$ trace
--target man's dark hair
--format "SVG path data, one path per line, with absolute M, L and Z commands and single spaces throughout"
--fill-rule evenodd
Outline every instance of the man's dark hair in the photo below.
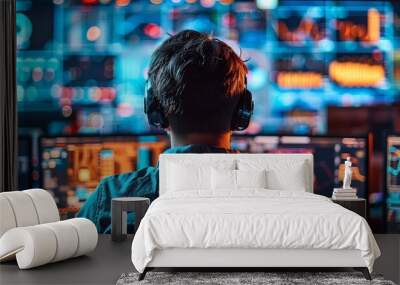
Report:
M 237 54 L 225 43 L 206 34 L 190 30 L 184 30 L 166 40 L 157 48 L 152 57 L 149 72 L 149 80 L 153 91 L 171 125 L 173 131 L 179 133 L 207 132 L 216 133 L 229 131 L 233 113 L 236 107 L 239 97 L 246 87 L 245 79 L 247 71 L 247 67 Z

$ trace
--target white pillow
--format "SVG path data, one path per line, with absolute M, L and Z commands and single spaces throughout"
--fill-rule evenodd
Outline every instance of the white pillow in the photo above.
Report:
M 266 173 L 265 169 L 261 170 L 232 170 L 216 169 L 212 168 L 211 172 L 212 182 L 212 189 L 215 190 L 221 189 L 228 190 L 235 190 L 243 188 L 266 188 L 267 184 L 266 177 Z
M 306 178 L 305 164 L 304 163 L 294 168 L 288 169 L 281 171 L 273 169 L 267 171 L 267 181 L 268 181 L 267 185 L 268 189 L 278 190 L 297 191 L 301 191 L 305 192 L 307 183 Z
M 167 166 L 168 175 L 167 182 L 167 191 L 172 191 L 199 190 L 211 190 L 212 187 L 211 182 L 211 169 L 213 168 L 217 169 L 232 170 L 235 168 L 235 161 L 212 161 L 207 164 L 203 162 L 202 164 L 188 163 L 181 163 L 169 162 Z
M 300 191 L 306 191 L 308 183 L 308 173 L 307 169 L 308 165 L 305 161 L 293 160 L 283 160 L 271 159 L 267 161 L 263 160 L 257 160 L 241 159 L 237 161 L 239 171 L 240 170 L 246 170 L 248 171 L 253 170 L 265 169 L 266 173 L 267 189 L 277 190 Z
M 167 181 L 168 185 L 168 189 L 172 191 L 183 191 L 193 189 L 203 189 L 210 188 L 210 167 L 189 166 L 175 163 L 169 163 L 168 168 L 169 177 Z
M 236 170 L 222 169 L 218 169 L 212 168 L 211 171 L 211 180 L 212 184 L 211 188 L 214 190 L 219 189 L 231 190 L 235 190 L 237 188 L 236 177 Z
M 265 169 L 261 169 L 263 170 L 236 170 L 236 174 L 237 188 L 267 188 L 267 178 L 266 173 L 267 173 Z

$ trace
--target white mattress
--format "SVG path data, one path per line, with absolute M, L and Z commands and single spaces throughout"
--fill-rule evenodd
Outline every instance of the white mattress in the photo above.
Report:
M 155 250 L 174 248 L 196 248 L 200 249 L 215 248 L 280 249 L 334 249 L 359 250 L 366 266 L 372 271 L 374 260 L 381 254 L 366 220 L 354 213 L 332 202 L 328 198 L 310 193 L 295 191 L 283 191 L 259 189 L 247 189 L 224 197 L 200 197 L 193 191 L 187 191 L 177 194 L 173 192 L 165 194 L 153 202 L 141 223 L 132 244 L 132 260 L 135 267 L 140 273 L 152 261 Z
M 242 268 L 251 267 L 338 267 L 365 267 L 365 263 L 359 250 L 344 250 L 322 249 L 265 249 L 253 248 L 249 249 L 237 248 L 230 249 L 224 248 L 210 248 L 206 249 L 190 248 L 171 248 L 162 250 L 156 249 L 152 260 L 148 263 L 148 267 L 238 267 Z

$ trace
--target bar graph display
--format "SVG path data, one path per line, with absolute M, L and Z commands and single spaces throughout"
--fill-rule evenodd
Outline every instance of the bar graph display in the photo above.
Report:
M 325 16 L 326 10 L 322 7 L 315 7 L 311 8 L 307 7 L 301 7 L 298 9 L 285 9 L 280 12 L 273 24 L 275 35 L 278 40 L 286 45 L 295 47 L 297 46 L 318 45 L 319 42 L 327 38 L 326 15 Z
M 364 43 L 373 44 L 378 43 L 381 38 L 381 35 L 385 33 L 384 28 L 384 23 L 382 23 L 382 15 L 380 11 L 375 8 L 369 8 L 362 11 L 355 9 L 349 9 L 346 11 L 341 10 L 342 14 L 335 20 L 333 24 L 336 34 L 336 38 L 340 41 L 356 41 Z

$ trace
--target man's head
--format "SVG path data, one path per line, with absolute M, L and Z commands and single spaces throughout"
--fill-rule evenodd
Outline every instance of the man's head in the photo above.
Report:
M 153 94 L 169 123 L 172 132 L 179 135 L 196 134 L 218 134 L 230 132 L 233 114 L 236 109 L 240 96 L 246 88 L 246 77 L 247 69 L 244 63 L 236 53 L 225 43 L 208 35 L 194 31 L 186 30 L 172 36 L 162 43 L 153 54 L 149 71 L 149 83 Z

